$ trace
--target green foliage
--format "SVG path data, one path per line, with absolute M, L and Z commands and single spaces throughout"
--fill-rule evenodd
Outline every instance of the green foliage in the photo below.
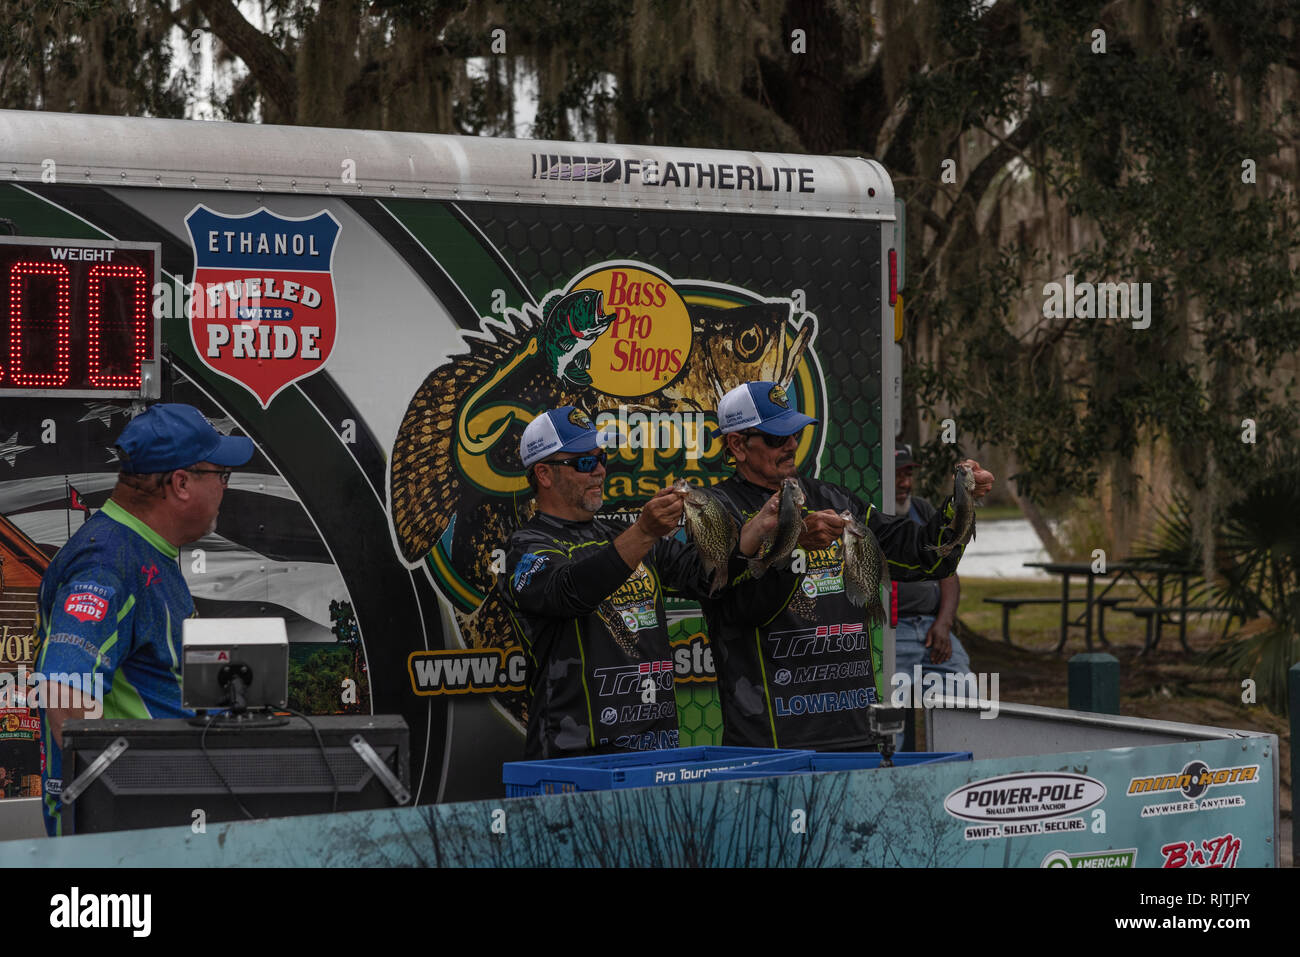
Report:
M 910 275 L 922 277 L 908 295 L 915 326 L 943 340 L 938 360 L 912 347 L 907 360 L 920 409 L 946 402 L 958 410 L 968 437 L 1014 451 L 1020 492 L 1041 501 L 1095 492 L 1102 463 L 1132 459 L 1141 443 L 1163 440 L 1179 452 L 1180 477 L 1189 488 L 1203 487 L 1215 471 L 1232 484 L 1248 471 L 1237 432 L 1243 415 L 1268 422 L 1280 441 L 1295 428 L 1290 398 L 1276 394 L 1292 380 L 1281 364 L 1300 348 L 1300 277 L 1292 265 L 1300 239 L 1293 192 L 1242 182 L 1241 160 L 1251 157 L 1261 170 L 1282 163 L 1295 117 L 1266 107 L 1265 86 L 1294 54 L 1274 39 L 1247 47 L 1245 40 L 1291 33 L 1296 10 L 1280 5 L 1148 4 L 1146 21 L 1118 22 L 1112 5 L 1027 2 L 1020 23 L 999 15 L 1004 4 L 939 3 L 945 47 L 935 68 L 916 76 L 909 90 L 919 132 L 933 138 L 938 155 L 953 155 L 964 130 L 984 129 L 1009 141 L 1031 127 L 1015 157 L 1025 184 L 1005 194 L 1021 212 L 1050 210 L 1049 197 L 1099 238 L 1070 253 L 1053 242 L 1056 258 L 1047 269 L 1028 255 L 1023 233 L 1005 241 L 993 224 L 981 231 L 949 212 L 942 225 L 958 235 L 945 252 L 942 233 L 930 249 L 941 255 L 908 264 Z M 1038 302 L 1044 279 L 1060 281 L 1069 272 L 1080 281 L 1151 282 L 1154 303 L 1150 329 L 1138 330 L 1121 320 L 1025 318 L 1015 307 Z M 908 208 L 927 204 L 934 185 L 922 176 Z M 1100 24 L 1107 31 L 1107 53 L 1092 53 L 1089 34 Z M 909 255 L 924 256 L 924 243 L 909 241 Z M 1009 57 L 993 41 L 1013 42 Z
M 357 680 L 357 676 L 353 670 L 353 652 L 347 648 L 333 647 L 318 651 L 305 661 L 291 660 L 289 670 L 289 707 L 307 714 L 331 714 L 369 711 L 368 707 L 346 706 L 340 700 L 345 679 Z M 366 702 L 369 695 L 358 690 L 358 702 Z
M 1161 514 L 1156 532 L 1142 553 L 1156 560 L 1203 566 L 1204 549 L 1213 548 L 1210 575 L 1197 577 L 1193 603 L 1206 601 L 1230 609 L 1233 618 L 1256 623 L 1227 638 L 1213 651 L 1210 661 L 1227 666 L 1232 673 L 1255 679 L 1260 702 L 1283 714 L 1287 709 L 1287 670 L 1300 656 L 1300 453 L 1292 445 L 1256 451 L 1252 472 L 1234 497 L 1212 513 L 1198 520 L 1196 503 L 1186 495 L 1177 495 Z
M 301 658 L 291 657 L 289 672 L 289 707 L 307 714 L 369 713 L 369 685 L 355 614 L 350 602 L 332 600 L 329 607 L 333 632 L 338 645 L 316 645 Z M 347 681 L 354 682 L 355 701 L 344 702 L 344 688 Z

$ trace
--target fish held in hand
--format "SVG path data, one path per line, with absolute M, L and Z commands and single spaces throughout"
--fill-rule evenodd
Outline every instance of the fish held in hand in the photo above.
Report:
M 750 573 L 756 578 L 761 577 L 773 564 L 786 558 L 793 552 L 805 528 L 802 515 L 806 497 L 797 478 L 790 477 L 783 479 L 777 525 L 771 534 L 763 539 L 758 555 L 749 561 Z
M 953 517 L 950 526 L 954 537 L 940 546 L 926 545 L 927 549 L 936 553 L 940 558 L 946 558 L 956 546 L 964 546 L 975 538 L 975 500 L 972 493 L 975 486 L 974 472 L 970 466 L 959 465 L 954 468 Z
M 709 593 L 711 597 L 728 582 L 728 564 L 738 542 L 740 531 L 735 521 L 717 497 L 704 489 L 692 486 L 685 479 L 680 479 L 673 485 L 676 490 L 686 492 L 683 517 L 688 536 L 695 545 L 705 569 L 711 579 Z
M 881 585 L 888 587 L 888 575 L 885 557 L 877 539 L 868 526 L 854 518 L 851 512 L 845 510 L 839 514 L 844 520 L 842 570 L 846 598 L 857 607 L 867 607 L 867 621 L 878 628 L 886 623 L 887 617 L 881 594 Z

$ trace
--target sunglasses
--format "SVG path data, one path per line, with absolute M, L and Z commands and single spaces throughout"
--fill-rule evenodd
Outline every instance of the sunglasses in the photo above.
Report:
M 219 481 L 222 486 L 228 486 L 234 470 L 230 469 L 187 468 L 183 470 L 192 473 L 204 473 L 215 474 L 219 476 Z
M 745 437 L 760 437 L 769 448 L 776 449 L 783 447 L 791 436 L 778 436 L 755 430 L 749 430 L 739 433 Z M 797 431 L 794 436 L 798 435 Z
M 564 466 L 573 468 L 580 473 L 592 473 L 597 466 L 604 466 L 607 461 L 607 454 L 603 449 L 593 453 L 562 460 L 547 461 L 537 464 L 544 464 L 552 466 Z

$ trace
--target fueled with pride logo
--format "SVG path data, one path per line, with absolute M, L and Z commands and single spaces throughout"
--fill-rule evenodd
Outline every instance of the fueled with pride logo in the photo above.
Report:
M 64 607 L 65 612 L 83 622 L 93 621 L 97 622 L 103 621 L 108 609 L 108 602 L 101 597 L 90 592 L 80 592 L 68 595 Z
M 1082 775 L 1059 773 L 1025 773 L 1005 776 L 971 783 L 955 790 L 946 797 L 944 805 L 946 811 L 956 817 L 971 821 L 1034 820 L 1058 817 L 1079 812 L 1100 803 L 1106 797 L 1106 787 L 1101 781 Z
M 341 226 L 327 209 L 307 218 L 286 217 L 262 208 L 243 215 L 220 214 L 200 204 L 185 218 L 195 256 L 195 272 L 188 313 L 193 344 L 198 357 L 214 371 L 245 386 L 265 408 L 288 384 L 319 371 L 328 358 L 335 340 L 337 314 L 332 268 Z

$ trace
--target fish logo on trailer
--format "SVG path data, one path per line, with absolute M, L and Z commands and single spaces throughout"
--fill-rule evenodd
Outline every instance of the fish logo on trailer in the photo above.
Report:
M 195 257 L 194 285 L 188 313 L 193 344 L 199 359 L 215 372 L 244 386 L 266 407 L 287 386 L 320 370 L 328 359 L 336 339 L 337 311 L 332 272 L 334 254 L 341 226 L 327 209 L 307 218 L 286 217 L 262 208 L 244 215 L 221 214 L 199 204 L 185 218 Z

